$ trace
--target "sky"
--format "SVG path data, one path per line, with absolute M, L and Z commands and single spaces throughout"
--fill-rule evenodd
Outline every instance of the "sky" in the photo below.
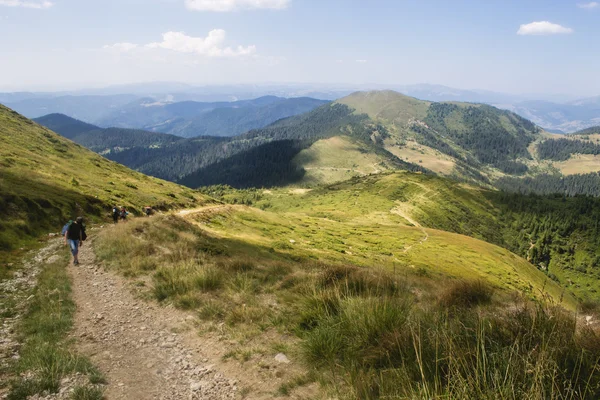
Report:
M 201 0 L 0 0 L 0 90 L 64 90 L 153 81 L 199 84 L 278 83 L 361 84 L 440 84 L 463 89 L 481 89 L 518 94 L 533 93 L 561 93 L 583 97 L 600 95 L 600 2 L 561 0 Z

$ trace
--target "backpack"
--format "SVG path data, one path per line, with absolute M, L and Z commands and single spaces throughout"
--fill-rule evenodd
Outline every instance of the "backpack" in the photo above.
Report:
M 62 236 L 65 236 L 69 228 L 73 222 L 74 221 L 68 221 L 63 227 L 61 233 Z M 85 224 L 82 224 L 81 229 L 81 240 L 84 241 L 87 239 L 87 235 L 85 229 L 86 228 Z
M 63 227 L 61 233 L 62 236 L 64 236 L 68 230 L 73 221 L 70 221 L 66 223 Z

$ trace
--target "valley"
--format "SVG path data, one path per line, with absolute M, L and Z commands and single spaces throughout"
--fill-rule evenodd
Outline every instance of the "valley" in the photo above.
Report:
M 80 143 L 112 160 L 147 174 L 193 187 L 224 183 L 236 187 L 292 185 L 312 187 L 378 172 L 408 169 L 446 176 L 456 180 L 505 190 L 524 192 L 600 195 L 599 165 L 589 158 L 598 152 L 591 144 L 596 136 L 584 133 L 564 136 L 549 133 L 515 114 L 481 104 L 463 103 L 436 103 L 415 99 L 390 90 L 356 93 L 303 114 L 287 118 L 261 128 L 228 138 L 208 136 L 186 139 L 159 133 L 117 128 L 89 130 L 89 125 L 61 116 L 37 120 Z M 572 143 L 571 147 L 563 149 L 560 158 L 550 154 L 552 146 L 564 147 L 562 143 Z M 584 190 L 578 182 L 586 182 Z
M 600 395 L 600 84 L 597 78 L 600 1 L 461 1 L 175 0 L 141 1 L 0 0 L 0 200 L 0 400 L 598 400 Z
M 181 365 L 163 354 L 160 333 L 153 358 L 145 355 L 145 336 L 125 335 L 123 341 L 144 340 L 122 355 L 121 368 L 110 367 L 122 337 L 112 332 L 124 317 L 116 312 L 103 318 L 100 325 L 75 318 L 70 324 L 85 331 L 77 347 L 87 366 L 80 371 L 90 381 L 80 389 L 113 397 L 142 395 L 148 391 L 247 398 L 327 398 L 331 396 L 377 399 L 389 396 L 484 397 L 500 391 L 516 391 L 533 400 L 544 389 L 560 395 L 575 389 L 596 396 L 600 382 L 596 369 L 595 332 L 600 285 L 598 245 L 600 202 L 596 197 L 523 195 L 496 190 L 502 179 L 537 179 L 541 171 L 555 171 L 562 162 L 581 164 L 595 154 L 597 138 L 592 134 L 558 138 L 511 114 L 481 105 L 429 103 L 390 92 L 355 93 L 348 98 L 231 138 L 208 137 L 187 139 L 165 134 L 117 128 L 101 129 L 60 115 L 41 119 L 91 151 L 3 107 L 2 116 L 3 253 L 4 280 L 20 272 L 23 249 L 40 246 L 37 241 L 71 215 L 83 214 L 95 231 L 90 247 L 83 247 L 87 279 L 101 279 L 105 289 L 85 292 L 100 299 L 109 289 L 122 307 L 156 307 L 156 316 L 174 306 L 185 323 L 163 318 L 160 326 L 149 313 L 133 323 L 137 329 L 168 330 L 184 335 L 187 345 L 174 339 L 183 356 L 200 366 L 207 363 L 184 348 L 200 340 L 211 342 L 211 351 L 202 355 L 229 375 L 218 372 L 169 378 Z M 53 272 L 74 283 L 75 303 L 90 318 L 108 311 L 86 301 L 82 271 L 65 270 L 65 259 L 55 264 Z M 525 371 L 531 363 L 539 365 L 539 373 L 559 379 L 575 364 L 586 379 L 568 379 L 559 387 L 532 385 L 536 378 Z M 148 204 L 159 214 L 111 226 L 107 214 L 114 204 L 124 205 L 136 215 Z M 72 370 L 67 369 L 39 387 L 33 381 L 13 380 L 6 393 L 38 393 L 36 388 L 56 388 Z M 149 383 L 138 387 L 124 377 L 137 356 L 154 364 L 137 372 Z M 474 373 L 460 366 L 481 362 L 474 350 L 482 345 L 495 361 Z M 127 165 L 184 183 L 187 187 L 147 176 L 102 157 L 91 150 Z M 152 367 L 164 363 L 168 384 L 157 388 Z M 542 351 L 528 345 L 512 349 L 508 343 L 539 343 L 546 331 L 551 332 Z M 102 337 L 113 346 L 99 355 L 90 337 Z M 507 382 L 492 379 L 497 369 L 512 371 Z M 433 352 L 458 361 L 440 366 Z M 8 376 L 24 364 L 8 364 L 3 373 Z M 585 175 L 564 175 L 563 180 L 573 176 L 576 189 Z M 68 342 L 56 338 L 56 348 L 69 349 Z M 449 385 L 453 376 L 465 377 L 459 386 Z M 424 354 L 408 344 L 422 342 Z M 292 367 L 274 360 L 292 360 Z M 496 133 L 474 137 L 479 131 Z M 191 173 L 176 172 L 178 166 Z

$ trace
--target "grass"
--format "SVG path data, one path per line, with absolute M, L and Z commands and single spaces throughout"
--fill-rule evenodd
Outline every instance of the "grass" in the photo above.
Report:
M 72 400 L 101 400 L 104 398 L 103 393 L 100 389 L 87 387 L 88 386 L 79 386 L 75 388 L 71 397 Z
M 349 397 L 362 399 L 401 398 L 514 399 L 565 398 L 594 399 L 599 395 L 600 386 L 599 357 L 596 334 L 577 331 L 574 317 L 555 307 L 523 304 L 515 304 L 513 310 L 505 312 L 483 308 L 458 308 L 451 312 L 445 306 L 433 307 L 419 307 L 402 298 L 340 298 L 339 307 L 335 313 L 324 314 L 315 328 L 307 332 L 303 346 L 308 362 L 330 374 L 332 381 L 344 381 L 341 390 L 347 390 Z
M 0 105 L 0 201 L 0 267 L 13 261 L 19 248 L 33 245 L 38 237 L 59 231 L 66 221 L 80 215 L 85 216 L 89 222 L 108 222 L 111 207 L 115 205 L 125 205 L 133 214 L 141 214 L 143 206 L 152 206 L 159 210 L 181 207 L 193 207 L 206 202 L 207 198 L 189 189 L 135 172 L 119 164 L 110 161 L 36 124 L 5 107 Z
M 374 91 L 370 92 L 357 92 L 338 101 L 354 109 L 359 113 L 364 113 L 369 115 L 373 120 L 378 121 L 405 123 L 414 118 L 422 120 L 425 119 L 430 102 L 420 100 L 391 91 Z
M 325 391 L 332 390 L 338 398 L 380 399 L 387 398 L 591 399 L 600 395 L 600 340 L 594 331 L 577 326 L 574 315 L 550 303 L 532 301 L 507 289 L 511 287 L 490 279 L 471 280 L 478 270 L 464 267 L 469 252 L 456 253 L 468 278 L 452 279 L 447 276 L 454 269 L 437 268 L 436 263 L 447 262 L 440 256 L 455 257 L 448 247 L 438 250 L 437 257 L 423 258 L 428 274 L 407 266 L 394 270 L 383 263 L 373 266 L 380 248 L 364 254 L 364 265 L 351 255 L 336 251 L 336 239 L 349 237 L 345 223 L 320 220 L 318 226 L 284 213 L 287 224 L 276 224 L 278 217 L 239 206 L 222 208 L 187 217 L 204 228 L 173 216 L 135 220 L 104 231 L 98 239 L 98 254 L 108 266 L 128 275 L 152 275 L 153 285 L 148 289 L 157 300 L 195 311 L 204 322 L 204 329 L 215 329 L 236 343 L 224 357 L 242 363 L 254 362 L 282 351 L 303 360 L 306 370 L 317 371 Z M 497 269 L 505 262 L 507 267 L 517 259 L 500 249 L 478 241 L 480 247 L 473 249 L 473 259 L 485 260 L 485 251 Z M 376 247 L 386 240 L 386 226 L 364 226 L 361 237 Z M 292 378 L 275 389 L 273 395 L 287 396 L 315 379 Z M 409 228 L 417 240 L 423 236 L 419 228 Z M 284 343 L 274 331 L 291 338 Z M 146 258 L 145 269 L 135 259 Z M 300 247 L 310 236 L 311 246 Z M 518 279 L 518 273 L 511 268 L 512 279 Z M 328 240 L 319 245 L 319 235 Z M 274 247 L 272 243 L 289 244 Z M 401 230 L 394 230 L 397 239 Z
M 476 281 L 459 281 L 450 285 L 444 289 L 440 297 L 440 303 L 447 308 L 454 307 L 471 307 L 490 303 L 492 299 L 493 289 L 490 285 L 481 280 Z
M 88 359 L 75 353 L 68 335 L 72 327 L 75 305 L 71 298 L 70 281 L 66 271 L 69 256 L 63 252 L 59 261 L 47 265 L 39 276 L 28 311 L 23 317 L 19 327 L 20 357 L 14 366 L 14 375 L 19 377 L 12 381 L 10 393 L 7 398 L 13 400 L 24 399 L 37 394 L 48 393 L 57 393 L 60 388 L 60 381 L 65 377 L 78 373 L 89 376 L 92 385 L 104 381 L 101 375 Z M 101 390 L 90 386 L 79 389 L 91 395 L 87 397 L 75 397 L 79 399 L 93 399 L 101 397 Z M 95 392 L 99 397 L 89 397 Z

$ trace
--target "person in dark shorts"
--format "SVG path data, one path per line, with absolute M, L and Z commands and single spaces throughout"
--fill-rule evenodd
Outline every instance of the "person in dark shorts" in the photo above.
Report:
M 72 254 L 74 258 L 73 265 L 79 265 L 78 257 L 79 249 L 82 245 L 84 238 L 84 234 L 83 217 L 78 217 L 73 223 L 71 223 L 65 234 L 65 245 L 69 245 Z

